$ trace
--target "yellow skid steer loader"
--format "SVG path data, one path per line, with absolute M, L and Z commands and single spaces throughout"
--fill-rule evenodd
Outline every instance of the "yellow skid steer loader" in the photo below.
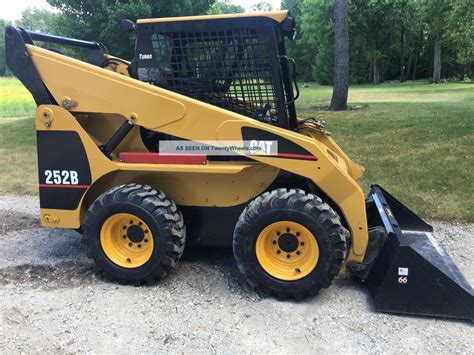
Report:
M 348 272 L 368 284 L 377 311 L 474 319 L 473 289 L 432 235 L 432 228 L 378 185 L 374 185 L 366 198 L 357 181 L 364 171 L 349 158 L 326 132 L 323 124 L 312 119 L 298 120 L 294 103 L 298 96 L 295 61 L 285 52 L 285 40 L 295 36 L 295 23 L 286 10 L 262 13 L 148 19 L 122 22 L 122 29 L 136 34 L 136 53 L 131 62 L 110 55 L 103 44 L 29 31 L 11 26 L 6 28 L 6 63 L 31 93 L 37 104 L 36 119 L 41 223 L 44 227 L 81 229 L 97 267 L 109 277 L 123 283 L 141 284 L 164 278 L 181 258 L 185 244 L 232 246 L 237 266 L 252 287 L 262 293 L 277 297 L 298 299 L 314 295 L 322 288 L 327 288 L 339 272 Z M 76 47 L 87 53 L 84 60 L 74 59 L 51 45 Z M 233 155 L 209 155 L 210 146 L 232 149 Z M 166 149 L 177 142 L 184 144 L 184 154 Z M 187 149 L 198 143 L 198 153 Z M 278 147 L 271 152 L 263 148 Z M 236 144 L 247 149 L 235 149 Z

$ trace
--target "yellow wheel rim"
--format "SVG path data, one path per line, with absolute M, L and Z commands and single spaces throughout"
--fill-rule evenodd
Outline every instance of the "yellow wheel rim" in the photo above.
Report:
M 126 268 L 136 268 L 145 264 L 150 258 L 152 254 L 154 246 L 153 236 L 150 229 L 144 221 L 134 215 L 126 213 L 118 213 L 108 218 L 104 223 L 101 229 L 100 236 L 101 245 L 104 252 L 108 259 L 117 265 Z
M 312 233 L 305 227 L 298 223 L 290 221 L 281 221 L 270 224 L 262 230 L 257 239 L 256 244 L 256 255 L 259 262 L 262 267 L 267 273 L 276 278 L 281 280 L 290 281 L 298 280 L 306 276 L 313 271 L 317 264 L 319 257 L 319 247 L 316 239 Z

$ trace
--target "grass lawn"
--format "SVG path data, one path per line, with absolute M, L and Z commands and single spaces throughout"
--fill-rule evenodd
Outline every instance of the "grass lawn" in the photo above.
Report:
M 19 81 L 13 78 L 4 78 L 0 77 L 0 118 L 9 117 L 31 117 L 34 113 L 36 106 L 30 94 Z
M 350 105 L 363 104 L 363 109 L 337 113 L 319 110 L 321 106 L 329 105 L 332 89 L 311 83 L 308 88 L 301 88 L 301 97 L 297 102 L 300 117 L 317 117 L 325 120 L 335 139 L 352 158 L 366 168 L 366 173 L 360 182 L 366 191 L 371 183 L 378 183 L 423 217 L 474 222 L 474 84 L 457 83 L 434 85 L 423 82 L 408 82 L 403 84 L 363 85 L 350 87 L 349 101 Z M 0 173 L 0 194 L 10 193 L 37 194 L 36 154 L 33 115 L 35 106 L 29 94 L 16 79 L 0 79 L 0 153 L 4 156 Z
M 35 104 L 30 94 L 18 80 L 11 78 L 0 78 L 0 153 L 2 157 L 0 172 L 0 194 L 10 193 L 21 194 L 37 194 L 37 183 L 36 136 L 34 120 Z

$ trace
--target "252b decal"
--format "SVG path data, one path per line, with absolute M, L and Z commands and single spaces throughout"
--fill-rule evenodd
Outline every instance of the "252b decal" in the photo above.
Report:
M 45 178 L 45 184 L 60 185 L 79 185 L 78 172 L 74 170 L 44 170 Z
M 78 208 L 80 202 L 92 182 L 90 168 L 87 156 L 79 134 L 73 131 L 50 131 L 37 131 L 38 149 L 38 160 L 40 207 L 44 209 L 74 210 Z

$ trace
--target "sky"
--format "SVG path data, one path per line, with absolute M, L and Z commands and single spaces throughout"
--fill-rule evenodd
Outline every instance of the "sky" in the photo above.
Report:
M 1 5 L 0 12 L 0 18 L 11 20 L 16 20 L 20 18 L 20 15 L 23 10 L 29 7 L 48 8 L 50 7 L 45 0 L 13 0 L 7 1 L 3 0 Z
M 11 20 L 18 20 L 23 9 L 30 7 L 49 8 L 49 6 L 45 0 L 13 0 L 7 1 L 3 0 L 0 12 L 0 18 Z M 261 1 L 259 0 L 231 0 L 231 2 L 235 4 L 239 4 L 249 10 L 254 3 Z M 276 9 L 280 7 L 281 0 L 265 0 L 268 2 Z

